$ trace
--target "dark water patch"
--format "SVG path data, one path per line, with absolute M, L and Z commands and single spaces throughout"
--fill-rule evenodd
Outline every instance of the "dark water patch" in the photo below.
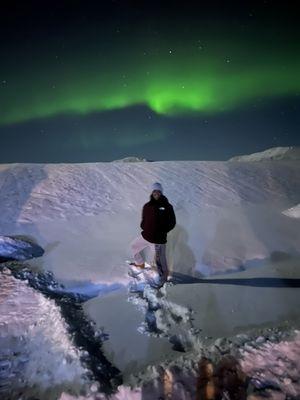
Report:
M 0 235 L 0 263 L 5 262 L 11 260 L 15 260 L 22 261 L 38 257 L 41 257 L 44 253 L 44 249 L 36 243 L 32 238 L 24 236 L 19 235 L 11 236 L 6 236 Z

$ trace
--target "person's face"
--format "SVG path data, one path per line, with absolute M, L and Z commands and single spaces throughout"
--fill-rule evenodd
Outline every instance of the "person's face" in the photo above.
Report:
M 160 198 L 161 194 L 162 193 L 158 190 L 154 190 L 152 193 L 154 199 L 157 200 Z

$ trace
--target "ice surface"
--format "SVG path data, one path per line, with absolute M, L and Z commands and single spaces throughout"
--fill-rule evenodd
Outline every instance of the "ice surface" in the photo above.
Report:
M 151 363 L 157 364 L 161 360 L 172 360 L 178 358 L 181 353 L 172 351 L 175 339 L 177 349 L 181 347 L 185 352 L 199 354 L 204 346 L 221 337 L 229 337 L 267 326 L 276 326 L 281 320 L 300 329 L 300 316 L 299 312 L 300 302 L 299 290 L 300 286 L 300 257 L 287 259 L 270 261 L 263 266 L 252 267 L 245 271 L 228 274 L 206 279 L 196 279 L 190 283 L 185 283 L 185 276 L 177 276 L 177 284 L 168 284 L 158 291 L 146 284 L 141 294 L 129 293 L 113 294 L 105 298 L 95 298 L 85 303 L 85 309 L 99 327 L 104 325 L 111 339 L 105 343 L 104 350 L 109 359 L 120 368 L 126 377 Z M 109 313 L 104 312 L 109 308 Z

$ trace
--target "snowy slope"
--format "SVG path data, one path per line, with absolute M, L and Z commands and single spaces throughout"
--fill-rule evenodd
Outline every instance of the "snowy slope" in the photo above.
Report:
M 155 180 L 162 182 L 166 195 L 174 207 L 177 218 L 177 227 L 169 234 L 168 259 L 172 270 L 190 274 L 200 271 L 206 274 L 239 268 L 251 260 L 267 258 L 275 251 L 295 252 L 300 249 L 299 220 L 290 218 L 280 212 L 298 204 L 300 195 L 300 162 L 290 161 L 266 161 L 259 163 L 182 161 L 178 162 L 160 162 L 64 164 L 12 164 L 0 166 L 0 233 L 5 234 L 16 234 L 29 235 L 47 251 L 42 260 L 44 268 L 52 270 L 58 278 L 72 285 L 89 281 L 96 283 L 122 282 L 127 280 L 125 260 L 130 256 L 130 242 L 139 232 L 141 209 L 149 197 L 149 189 Z
M 248 155 L 235 156 L 228 161 L 251 161 L 274 160 L 300 160 L 300 147 L 295 147 L 291 146 L 289 147 L 276 147 L 268 149 L 264 151 L 255 153 Z

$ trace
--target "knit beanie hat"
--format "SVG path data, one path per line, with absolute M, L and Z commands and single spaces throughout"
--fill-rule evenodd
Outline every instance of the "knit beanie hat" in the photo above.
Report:
M 155 190 L 157 190 L 161 192 L 163 195 L 163 189 L 162 185 L 158 182 L 154 182 L 156 183 L 152 184 L 152 192 Z

